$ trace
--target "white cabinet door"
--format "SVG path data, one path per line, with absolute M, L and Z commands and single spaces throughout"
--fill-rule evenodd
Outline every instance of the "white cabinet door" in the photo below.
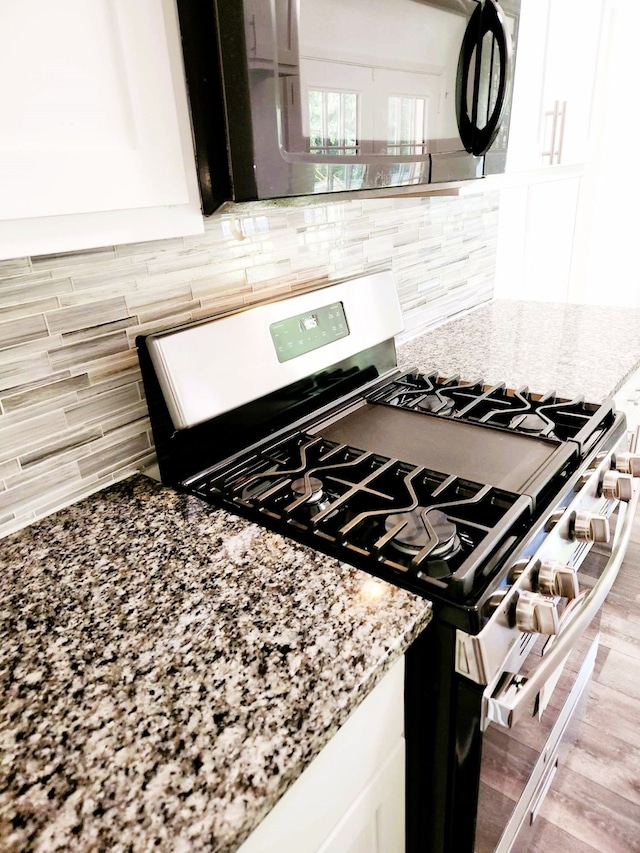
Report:
M 541 132 L 543 161 L 545 165 L 572 164 L 588 161 L 590 154 L 591 112 L 599 53 L 603 8 L 602 0 L 551 0 L 549 11 L 548 32 Z
M 516 53 L 515 71 L 506 170 L 510 172 L 517 172 L 540 167 L 541 163 L 540 123 L 543 107 L 543 84 L 545 73 L 545 49 L 549 11 L 549 0 L 523 0 L 521 10 Z
M 581 177 L 545 181 L 506 189 L 501 192 L 498 232 L 498 246 L 494 297 L 556 302 L 566 301 L 569 288 L 574 248 L 574 236 Z
M 592 128 L 592 107 L 597 69 L 600 56 L 604 9 L 603 0 L 523 0 L 518 38 L 513 101 L 510 129 L 507 170 L 511 172 L 556 165 L 573 165 L 588 161 L 590 154 L 589 145 Z
M 0 176 L 0 242 L 4 256 L 12 256 L 7 244 L 15 240 L 18 254 L 33 254 L 58 248 L 81 248 L 87 245 L 38 245 L 39 220 L 117 211 L 154 211 L 153 218 L 158 220 L 157 209 L 175 207 L 190 211 L 188 233 L 201 230 L 194 161 L 190 138 L 174 0 L 55 0 L 3 0 L 0 9 Z M 60 232 L 59 219 L 50 233 Z M 132 233 L 129 240 L 139 240 L 139 233 Z
M 400 660 L 353 713 L 239 849 L 239 853 L 348 853 L 399 853 L 404 850 L 405 796 L 404 766 L 405 762 L 404 719 L 404 661 Z
M 402 853 L 405 849 L 405 751 L 404 740 L 401 740 L 374 778 L 351 806 L 329 838 L 319 848 L 318 853 Z

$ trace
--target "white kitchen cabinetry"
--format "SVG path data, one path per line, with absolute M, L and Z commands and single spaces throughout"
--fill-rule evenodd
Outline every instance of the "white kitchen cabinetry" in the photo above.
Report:
M 522 0 L 506 173 L 501 191 L 494 295 L 498 298 L 508 298 L 563 302 L 569 299 L 579 257 L 585 246 L 580 241 L 580 213 L 597 134 L 599 100 L 595 97 L 598 80 L 606 71 L 605 53 L 609 24 L 606 0 Z
M 241 847 L 239 853 L 393 853 L 404 850 L 405 782 L 404 714 L 403 709 L 404 663 L 400 660 L 355 711 Z
M 498 230 L 498 247 L 494 288 L 494 297 L 554 302 L 562 302 L 567 299 L 574 251 L 574 239 L 581 178 L 575 175 L 547 181 L 533 182 L 501 190 Z
M 507 171 L 514 172 L 554 165 L 568 165 L 582 163 L 589 159 L 589 144 L 592 125 L 592 108 L 603 26 L 604 0 L 522 0 L 507 165 Z
M 11 257 L 195 233 L 203 230 L 191 137 L 175 0 L 56 0 L 4 0 L 0 16 L 0 180 L 0 257 Z

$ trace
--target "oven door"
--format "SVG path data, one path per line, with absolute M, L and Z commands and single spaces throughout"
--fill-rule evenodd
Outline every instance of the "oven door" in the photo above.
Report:
M 219 2 L 217 11 L 234 193 L 260 198 L 416 185 L 481 177 L 484 172 L 484 153 L 495 143 L 498 150 L 507 143 L 503 117 L 508 114 L 512 37 L 516 29 L 519 0 L 507 0 L 508 13 L 494 0 L 325 0 L 243 0 L 243 20 L 250 113 L 248 123 L 241 100 L 245 100 L 237 70 L 239 54 L 237 10 L 227 8 L 236 5 Z M 255 182 L 255 194 L 239 171 L 250 168 Z M 247 138 L 253 141 L 253 162 L 247 162 Z
M 483 736 L 482 756 L 474 853 L 524 853 L 530 846 L 540 825 L 536 820 L 547 793 L 576 736 L 582 712 L 588 699 L 589 687 L 598 648 L 598 617 L 578 643 L 564 665 L 556 683 L 548 686 L 547 704 L 533 716 L 522 718 L 509 730 L 494 722 L 489 725 Z M 536 662 L 544 646 L 540 642 L 529 657 Z
M 533 645 L 517 674 L 504 676 L 497 686 L 489 685 L 484 696 L 484 726 L 476 831 L 475 853 L 516 853 L 529 849 L 539 828 L 536 819 L 557 772 L 573 741 L 582 710 L 588 697 L 589 685 L 597 654 L 601 608 L 617 575 L 628 544 L 639 495 L 638 482 L 634 480 L 633 496 L 628 503 L 619 502 L 617 517 L 611 518 L 616 532 L 610 550 L 595 545 L 580 567 L 581 594 L 567 605 L 561 617 L 559 633 L 550 637 L 530 638 Z

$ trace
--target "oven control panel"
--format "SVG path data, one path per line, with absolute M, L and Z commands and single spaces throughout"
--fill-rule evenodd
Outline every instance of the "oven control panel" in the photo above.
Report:
M 291 360 L 348 335 L 349 329 L 343 304 L 338 302 L 271 323 L 269 329 L 279 363 Z
M 562 630 L 562 614 L 567 604 L 584 594 L 596 582 L 593 573 L 583 567 L 584 560 L 594 544 L 607 547 L 611 539 L 612 519 L 621 501 L 628 501 L 632 493 L 632 469 L 639 457 L 634 454 L 609 452 L 595 457 L 587 472 L 576 479 L 575 485 L 569 488 L 557 506 L 551 510 L 511 565 L 503 586 L 497 589 L 485 605 L 486 624 L 476 636 L 457 631 L 456 671 L 477 683 L 489 684 L 503 672 L 517 672 L 538 637 L 555 635 Z

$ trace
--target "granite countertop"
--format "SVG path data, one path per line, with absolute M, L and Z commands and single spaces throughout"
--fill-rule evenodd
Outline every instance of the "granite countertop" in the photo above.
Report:
M 175 493 L 144 476 L 134 476 L 0 541 L 0 852 L 27 851 L 234 851 L 432 618 L 428 602 L 192 498 Z
M 459 375 L 466 380 L 482 378 L 488 383 L 505 382 L 508 387 L 517 388 L 526 385 L 533 392 L 542 393 L 552 389 L 565 396 L 584 395 L 589 402 L 599 402 L 619 389 L 625 380 L 640 364 L 640 308 L 496 300 L 426 333 L 413 338 L 397 347 L 401 365 L 433 369 L 445 376 Z
M 0 852 L 113 850 L 230 851 L 235 850 L 431 619 L 429 603 L 240 519 L 136 475 L 0 541 L 0 743 Z M 640 363 L 640 310 L 496 301 L 398 346 L 399 363 L 463 377 L 587 397 L 596 403 L 616 390 Z

